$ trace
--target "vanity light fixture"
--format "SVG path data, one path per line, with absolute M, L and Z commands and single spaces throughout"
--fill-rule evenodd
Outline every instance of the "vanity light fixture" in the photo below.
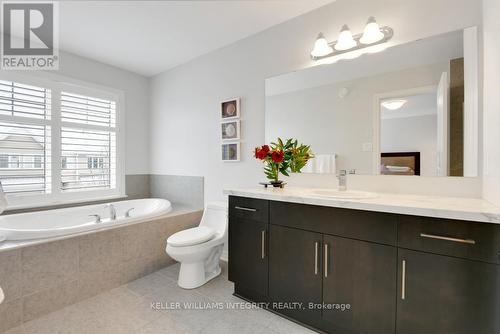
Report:
M 330 46 L 322 33 L 319 33 L 313 49 L 311 52 L 311 57 L 322 57 L 327 55 L 333 52 L 333 48 Z
M 334 46 L 334 49 L 338 51 L 343 51 L 351 49 L 357 46 L 357 41 L 355 41 L 349 28 L 346 24 L 342 28 L 338 39 Z
M 397 99 L 399 100 L 389 100 L 381 102 L 381 105 L 385 108 L 389 110 L 397 110 L 407 103 L 407 100 L 401 99 Z
M 319 34 L 317 39 L 311 52 L 311 58 L 314 60 L 319 60 L 325 58 L 334 56 L 372 46 L 384 43 L 390 40 L 393 36 L 393 29 L 387 26 L 381 27 L 379 26 L 374 17 L 370 17 L 366 25 L 362 34 L 358 34 L 353 36 L 347 24 L 343 26 L 339 35 L 338 40 L 330 43 L 327 41 L 322 33 Z
M 363 44 L 368 45 L 373 44 L 381 40 L 385 37 L 384 33 L 381 31 L 380 27 L 373 16 L 371 16 L 368 20 L 367 24 L 364 29 L 363 35 L 361 36 L 360 41 Z

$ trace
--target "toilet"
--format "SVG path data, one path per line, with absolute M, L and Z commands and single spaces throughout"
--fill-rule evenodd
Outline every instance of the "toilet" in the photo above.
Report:
M 199 226 L 181 231 L 174 234 L 167 239 L 166 251 L 168 255 L 180 263 L 180 269 L 178 281 L 178 285 L 182 288 L 187 289 L 193 289 L 203 285 L 220 274 L 221 270 L 219 262 L 223 249 L 226 238 L 228 225 L 227 210 L 227 205 L 224 203 L 211 203 L 206 206 Z

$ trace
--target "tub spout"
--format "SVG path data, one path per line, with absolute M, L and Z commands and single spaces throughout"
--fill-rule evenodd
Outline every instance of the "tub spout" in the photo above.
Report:
M 91 217 L 95 217 L 95 221 L 93 222 L 97 223 L 101 223 L 101 219 L 100 215 L 96 214 L 88 215 Z
M 110 211 L 110 219 L 112 220 L 116 220 L 117 214 L 116 215 L 116 210 L 113 204 L 107 204 L 106 207 L 109 207 Z

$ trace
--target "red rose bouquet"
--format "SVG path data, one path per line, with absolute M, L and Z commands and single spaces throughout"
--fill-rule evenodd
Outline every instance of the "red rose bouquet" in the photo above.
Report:
M 274 186 L 280 186 L 282 182 L 279 179 L 279 174 L 289 176 L 289 173 L 300 173 L 301 169 L 307 164 L 308 160 L 314 157 L 311 151 L 310 146 L 301 144 L 299 145 L 297 140 L 291 139 L 287 139 L 285 143 L 278 137 L 277 143 L 272 143 L 269 145 L 264 145 L 260 147 L 256 147 L 254 155 L 256 159 L 262 160 L 265 165 L 264 170 L 266 176 Z

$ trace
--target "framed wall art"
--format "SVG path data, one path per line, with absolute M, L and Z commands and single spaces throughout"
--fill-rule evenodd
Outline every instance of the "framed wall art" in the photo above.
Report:
M 222 101 L 220 107 L 220 111 L 221 119 L 224 120 L 236 119 L 240 117 L 240 100 L 239 98 L 235 98 L 230 100 Z
M 240 161 L 240 144 L 239 142 L 236 142 L 232 143 L 224 143 L 221 145 L 222 157 L 222 161 L 227 162 L 235 162 Z

